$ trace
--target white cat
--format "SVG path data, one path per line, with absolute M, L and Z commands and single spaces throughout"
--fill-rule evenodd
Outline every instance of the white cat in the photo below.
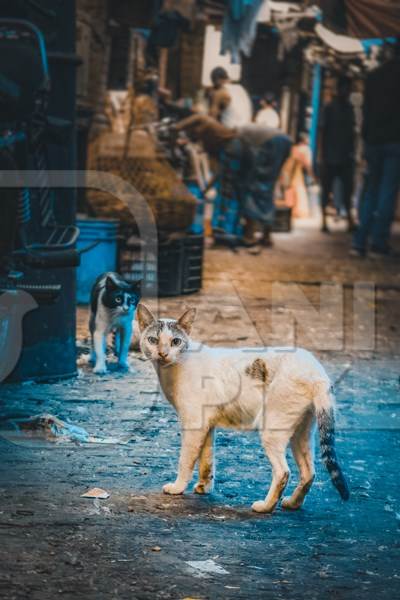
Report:
M 164 395 L 175 408 L 179 416 L 182 430 L 182 442 L 176 482 L 164 485 L 163 491 L 168 494 L 182 494 L 191 480 L 195 464 L 199 459 L 199 480 L 193 491 L 202 494 L 212 489 L 214 474 L 213 447 L 213 432 L 216 427 L 259 430 L 262 443 L 272 467 L 272 482 L 265 499 L 253 503 L 252 508 L 258 512 L 272 512 L 278 504 L 289 478 L 286 450 L 289 442 L 299 470 L 299 482 L 291 496 L 284 499 L 281 505 L 287 509 L 297 509 L 301 507 L 314 479 L 313 436 L 316 422 L 319 429 L 322 456 L 333 483 L 344 500 L 349 499 L 349 489 L 336 457 L 334 433 L 334 402 L 331 383 L 323 367 L 312 354 L 302 349 L 274 348 L 258 348 L 235 349 L 212 348 L 194 343 L 189 336 L 196 312 L 194 308 L 187 310 L 179 320 L 165 319 L 157 320 L 143 304 L 139 304 L 137 313 L 141 336 L 141 350 L 156 368 Z

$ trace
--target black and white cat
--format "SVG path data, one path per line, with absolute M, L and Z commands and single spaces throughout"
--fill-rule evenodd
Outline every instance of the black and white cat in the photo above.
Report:
M 136 308 L 140 300 L 140 282 L 127 283 L 118 273 L 108 272 L 97 278 L 93 286 L 91 294 L 89 329 L 91 336 L 92 351 L 91 359 L 94 364 L 94 373 L 103 374 L 107 373 L 106 360 L 107 336 L 110 332 L 115 332 L 114 348 L 118 361 L 119 368 L 129 371 L 128 355 L 133 329 L 133 322 Z

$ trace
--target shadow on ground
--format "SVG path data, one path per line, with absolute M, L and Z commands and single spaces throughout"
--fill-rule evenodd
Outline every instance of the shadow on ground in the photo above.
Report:
M 329 280 L 333 274 L 342 282 L 352 282 L 368 276 L 393 287 L 378 296 L 376 345 L 372 350 L 356 352 L 349 346 L 319 354 L 334 380 L 338 380 L 338 450 L 353 493 L 348 503 L 341 502 L 317 456 L 317 479 L 303 509 L 295 513 L 278 510 L 273 516 L 252 514 L 250 504 L 264 495 L 270 479 L 270 469 L 255 433 L 217 432 L 217 482 L 212 496 L 169 497 L 160 493 L 162 485 L 174 477 L 180 440 L 176 415 L 170 406 L 161 399 L 151 365 L 131 355 L 137 374 L 112 374 L 96 378 L 87 365 L 81 366 L 79 377 L 69 382 L 1 386 L 0 426 L 4 433 L 12 420 L 48 412 L 82 427 L 97 438 L 115 437 L 119 443 L 88 444 L 41 442 L 0 437 L 0 596 L 9 599 L 53 600 L 58 597 L 80 599 L 177 600 L 187 598 L 206 600 L 293 599 L 352 598 L 394 599 L 399 590 L 399 496 L 398 477 L 400 392 L 398 350 L 398 268 L 392 264 L 368 268 L 347 258 L 344 235 L 328 240 L 299 233 L 281 238 L 274 250 L 256 257 L 219 250 L 207 256 L 205 291 L 189 300 L 203 308 L 197 327 L 199 337 L 212 343 L 256 344 L 261 322 L 261 335 L 268 335 L 268 285 L 275 279 Z M 80 494 L 97 485 L 111 493 L 107 500 L 83 499 Z M 161 302 L 162 314 L 178 314 L 187 298 Z M 85 352 L 87 311 L 80 310 L 80 352 Z M 351 304 L 345 299 L 344 325 L 352 324 Z M 295 482 L 295 469 L 291 460 L 292 486 Z

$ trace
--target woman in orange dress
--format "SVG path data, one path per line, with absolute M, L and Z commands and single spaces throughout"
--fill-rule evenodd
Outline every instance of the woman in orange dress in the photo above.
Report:
M 307 188 L 305 182 L 305 172 L 313 178 L 312 161 L 312 154 L 308 142 L 308 137 L 306 133 L 301 133 L 296 144 L 292 148 L 291 153 L 282 170 L 282 182 L 285 189 L 284 195 L 285 203 L 287 206 L 292 208 L 292 215 L 296 218 L 306 218 L 310 216 L 310 209 Z

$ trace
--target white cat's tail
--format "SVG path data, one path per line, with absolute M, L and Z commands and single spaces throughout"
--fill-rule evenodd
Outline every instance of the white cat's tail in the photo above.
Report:
M 328 471 L 334 486 L 335 486 L 343 500 L 348 500 L 350 495 L 348 484 L 340 466 L 337 458 L 335 446 L 335 416 L 333 395 L 327 383 L 322 382 L 315 385 L 314 403 L 315 407 L 320 439 L 321 455 L 323 461 Z

